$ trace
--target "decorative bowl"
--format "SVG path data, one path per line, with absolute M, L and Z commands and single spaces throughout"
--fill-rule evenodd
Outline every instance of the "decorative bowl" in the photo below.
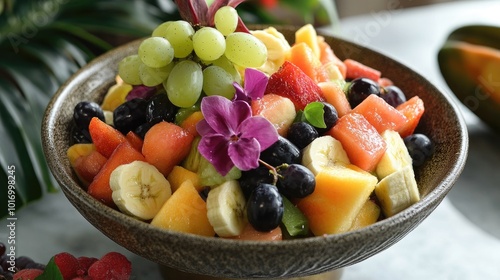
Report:
M 159 264 L 183 272 L 216 277 L 235 278 L 284 278 L 310 276 L 349 266 L 362 261 L 392 246 L 420 224 L 441 202 L 458 178 L 465 164 L 468 148 L 468 135 L 464 121 L 451 99 L 439 91 L 424 78 L 407 67 L 386 56 L 353 43 L 317 32 L 323 35 L 341 60 L 349 57 L 376 68 L 403 90 L 408 97 L 417 95 L 424 101 L 426 109 L 417 130 L 429 136 L 435 144 L 435 154 L 426 164 L 415 171 L 422 200 L 405 210 L 365 228 L 347 233 L 276 242 L 266 241 L 239 241 L 216 238 L 210 238 L 159 229 L 106 206 L 93 198 L 83 190 L 67 159 L 66 152 L 70 144 L 73 108 L 79 101 L 86 100 L 101 102 L 106 91 L 114 83 L 118 62 L 127 55 L 135 53 L 141 40 L 125 44 L 95 59 L 72 76 L 57 92 L 47 107 L 43 121 L 42 136 L 44 152 L 49 166 L 66 197 L 88 221 L 109 238 L 132 252 Z M 277 27 L 290 41 L 294 40 L 295 29 L 291 27 Z

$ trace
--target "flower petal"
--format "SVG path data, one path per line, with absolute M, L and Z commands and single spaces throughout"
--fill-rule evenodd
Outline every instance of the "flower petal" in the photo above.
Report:
M 243 121 L 238 129 L 240 132 L 240 138 L 249 139 L 254 138 L 259 142 L 261 150 L 259 152 L 266 149 L 278 140 L 278 133 L 276 129 L 268 120 L 263 117 L 259 116 L 254 116 Z
M 241 101 L 235 101 L 233 102 L 224 97 L 215 95 L 202 98 L 201 110 L 205 119 L 210 127 L 218 133 L 228 137 L 237 134 L 237 129 L 240 123 L 251 116 L 251 109 L 248 103 Z
M 202 156 L 206 158 L 215 168 L 223 177 L 231 170 L 234 165 L 228 153 L 229 143 L 227 139 L 223 135 L 213 134 L 202 137 L 198 145 L 198 150 Z
M 235 89 L 235 94 L 233 100 L 233 101 L 240 100 L 247 102 L 250 102 L 251 100 L 246 94 L 244 90 L 239 83 L 235 82 L 233 82 L 233 86 Z
M 217 134 L 217 132 L 210 127 L 205 119 L 201 119 L 196 125 L 196 129 L 200 136 L 202 136 L 210 134 Z
M 245 73 L 245 78 L 244 87 L 246 95 L 253 100 L 257 99 L 262 98 L 265 92 L 268 81 L 268 77 L 262 72 L 255 69 L 250 68 L 246 68 Z
M 261 147 L 256 138 L 244 138 L 234 142 L 230 143 L 228 149 L 228 154 L 235 166 L 241 170 L 245 171 L 253 169 L 259 166 L 258 158 L 259 159 Z

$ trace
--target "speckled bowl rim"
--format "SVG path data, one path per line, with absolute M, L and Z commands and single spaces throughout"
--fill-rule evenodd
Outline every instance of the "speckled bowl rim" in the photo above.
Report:
M 117 61 L 117 56 L 129 53 L 137 48 L 139 40 L 129 43 L 106 53 L 89 63 L 73 75 L 55 94 L 48 105 L 42 122 L 42 139 L 43 149 L 50 169 L 68 199 L 88 221 L 117 243 L 135 253 L 160 264 L 170 266 L 186 272 L 216 276 L 237 278 L 244 277 L 291 277 L 306 276 L 344 267 L 362 261 L 391 246 L 411 231 L 436 208 L 450 190 L 464 168 L 468 150 L 468 136 L 466 126 L 457 106 L 451 98 L 441 93 L 423 77 L 407 67 L 381 54 L 345 40 L 331 37 L 334 40 L 375 56 L 383 56 L 385 60 L 397 66 L 402 71 L 408 72 L 426 88 L 434 92 L 433 98 L 442 103 L 448 114 L 456 125 L 452 130 L 458 142 L 454 151 L 445 155 L 448 161 L 453 163 L 446 172 L 437 179 L 437 187 L 425 194 L 419 202 L 392 217 L 388 218 L 362 229 L 347 233 L 276 242 L 246 241 L 238 241 L 206 237 L 163 230 L 132 218 L 113 209 L 104 206 L 85 192 L 78 184 L 65 155 L 66 144 L 60 134 L 69 134 L 56 128 L 69 128 L 69 119 L 61 119 L 62 113 L 73 109 L 65 107 L 65 101 L 71 96 L 73 88 L 80 83 L 89 82 L 88 78 L 93 76 L 96 70 L 107 74 L 112 69 L 105 69 L 109 62 Z M 226 266 L 222 268 L 197 267 L 167 258 L 167 263 L 162 256 L 155 255 L 156 249 L 150 246 L 156 242 L 163 242 L 166 247 L 178 248 L 180 242 L 184 242 L 187 250 L 201 250 L 200 254 L 214 254 L 213 259 L 219 254 L 224 255 L 222 261 L 245 266 L 240 257 L 231 258 L 230 255 L 238 255 L 253 252 L 272 264 L 262 264 L 262 271 L 241 272 L 241 267 L 234 269 Z M 305 262 L 307 266 L 288 268 L 276 267 L 277 263 L 270 261 L 268 257 L 283 257 Z M 124 225 L 130 232 L 115 233 L 102 229 L 102 219 L 111 222 L 115 221 L 118 228 Z M 336 258 L 306 254 L 299 257 L 289 256 L 293 251 L 300 255 L 305 251 L 312 252 L 332 253 Z M 368 240 L 379 240 L 381 235 L 386 236 L 385 240 L 371 247 Z M 133 247 L 127 240 L 132 231 L 135 239 Z M 102 217 L 95 217 L 93 211 L 100 211 Z M 349 255 L 338 254 L 339 250 L 349 252 Z M 206 265 L 215 265 L 211 259 Z M 113 81 L 101 86 L 109 87 Z

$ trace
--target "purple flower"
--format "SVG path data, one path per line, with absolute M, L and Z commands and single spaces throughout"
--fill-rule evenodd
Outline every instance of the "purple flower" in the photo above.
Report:
M 235 166 L 241 170 L 249 170 L 258 167 L 260 152 L 270 146 L 278 140 L 278 133 L 272 124 L 265 118 L 258 116 L 252 116 L 250 105 L 246 102 L 239 100 L 233 101 L 221 96 L 210 96 L 202 98 L 201 109 L 205 119 L 201 121 L 197 124 L 197 130 L 202 137 L 199 143 L 198 150 L 216 169 L 220 174 L 224 176 Z
M 246 68 L 245 71 L 244 84 L 244 88 L 240 87 L 242 86 L 236 82 L 232 83 L 236 91 L 235 96 L 235 100 L 241 100 L 245 101 L 249 103 L 250 101 L 262 98 L 265 92 L 266 86 L 267 86 L 268 78 L 264 73 L 255 69 L 250 68 Z

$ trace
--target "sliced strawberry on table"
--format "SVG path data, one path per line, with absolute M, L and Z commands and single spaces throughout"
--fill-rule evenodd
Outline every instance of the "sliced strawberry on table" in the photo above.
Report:
M 324 101 L 321 89 L 315 82 L 298 67 L 289 61 L 285 61 L 278 71 L 270 76 L 266 89 L 265 94 L 273 93 L 290 99 L 294 103 L 296 110 L 303 110 L 307 104 L 317 101 Z

